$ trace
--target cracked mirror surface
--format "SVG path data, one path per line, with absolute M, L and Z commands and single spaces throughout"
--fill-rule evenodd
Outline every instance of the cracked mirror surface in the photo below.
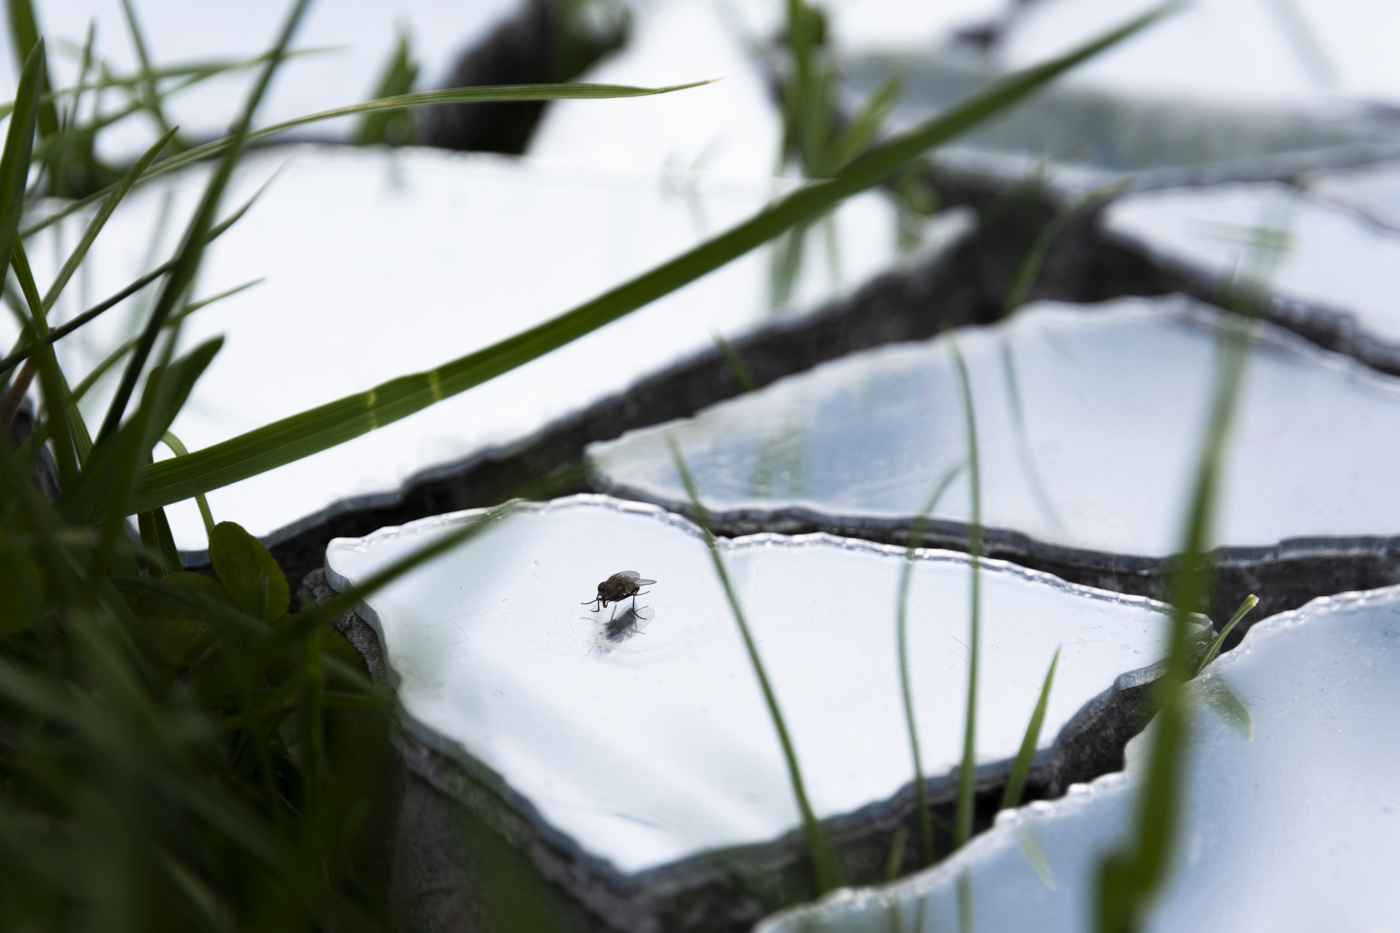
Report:
M 800 824 L 775 731 L 703 539 L 693 524 L 650 506 L 582 495 L 505 514 L 457 549 L 371 597 L 360 613 L 377 629 L 409 732 L 476 776 L 522 797 L 530 815 L 626 876 L 708 850 L 775 839 Z M 822 819 L 889 798 L 912 780 L 912 765 L 899 685 L 894 619 L 903 550 L 821 535 L 785 538 L 765 535 L 722 542 L 724 556 L 790 730 L 816 815 Z M 984 771 L 1001 774 L 1017 751 L 1056 646 L 1063 648 L 1042 734 L 1042 755 L 1074 714 L 1121 676 L 1158 661 L 1165 618 L 1160 604 L 1074 585 L 1002 562 L 987 561 L 982 570 L 982 646 L 976 755 Z M 943 777 L 960 762 L 967 669 L 969 562 L 965 555 L 921 550 L 911 578 L 909 651 L 918 726 L 927 776 Z M 327 573 L 340 590 L 483 512 L 432 518 L 358 539 L 335 539 L 327 552 Z M 637 597 L 638 621 L 629 637 L 609 638 L 609 622 L 629 611 L 628 601 L 594 614 L 587 605 L 601 581 L 626 569 L 657 581 Z
M 980 453 L 984 524 L 1063 546 L 1119 555 L 1164 556 L 1175 550 L 1214 378 L 1217 330 L 1223 319 L 1204 305 L 1180 296 L 1160 299 L 1123 299 L 1094 306 L 1041 303 L 994 327 L 960 329 L 957 338 L 967 361 Z M 750 516 L 760 528 L 766 516 L 783 509 L 887 521 L 916 517 L 938 483 L 952 477 L 932 512 L 935 519 L 966 523 L 970 517 L 966 432 L 947 337 L 857 353 L 704 410 L 696 417 L 630 433 L 588 448 L 598 487 L 680 509 L 687 503 L 665 441 L 674 436 L 691 468 L 705 507 L 715 514 Z M 1392 464 L 1400 449 L 1400 382 L 1272 326 L 1259 325 L 1234 426 L 1216 523 L 1216 545 L 1266 546 L 1294 537 L 1385 535 L 1400 527 L 1400 502 L 1393 494 Z
M 1297 611 L 1276 615 L 1252 628 L 1239 648 L 1215 661 L 1189 691 L 1196 711 L 1185 773 L 1185 801 L 1172 874 L 1144 930 L 1388 930 L 1400 908 L 1392 867 L 1400 856 L 1400 795 L 1394 777 L 1400 767 L 1400 728 L 1391 712 L 1400 700 L 1400 588 L 1320 599 Z M 995 826 L 945 863 L 884 889 L 844 892 L 815 907 L 785 914 L 758 926 L 759 933 L 958 929 L 957 878 L 967 871 L 972 891 L 975 930 L 1077 931 L 1092 928 L 1098 859 L 1129 832 L 1151 729 L 1128 745 L 1128 770 L 1073 788 L 1065 798 L 1003 812 Z M 1245 717 L 1219 713 L 1222 681 L 1248 711 Z

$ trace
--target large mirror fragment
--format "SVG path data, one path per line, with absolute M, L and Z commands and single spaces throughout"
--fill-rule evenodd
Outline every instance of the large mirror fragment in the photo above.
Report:
M 1400 767 L 1400 731 L 1391 712 L 1400 700 L 1400 588 L 1323 599 L 1255 626 L 1239 648 L 1215 662 L 1190 688 L 1197 708 L 1185 774 L 1186 787 L 1173 874 L 1145 930 L 1235 931 L 1239 930 L 1384 929 L 1400 911 L 1400 896 L 1390 871 L 1400 854 L 1400 799 L 1394 778 Z M 1064 799 L 1006 812 L 996 826 L 943 865 L 881 891 L 848 892 L 765 924 L 760 933 L 873 931 L 958 929 L 958 877 L 970 874 L 976 930 L 1080 931 L 1093 928 L 1099 859 L 1134 827 L 1133 813 L 1151 739 L 1150 731 L 1130 743 L 1128 770 L 1073 789 Z M 1253 725 L 1246 727 L 1210 700 L 1223 682 L 1242 703 Z
M 482 531 L 456 550 L 371 597 L 360 612 L 378 635 L 409 735 L 472 784 L 527 824 L 546 875 L 584 878 L 615 909 L 667 912 L 687 896 L 770 910 L 811 895 L 789 774 L 747 655 L 699 530 L 683 519 L 644 505 L 585 495 L 496 513 L 458 513 L 331 544 L 326 573 L 340 590 L 466 522 L 485 521 Z M 895 632 L 895 596 L 903 550 L 816 534 L 791 538 L 763 535 L 720 544 L 795 744 L 815 814 L 830 824 L 850 877 L 878 877 L 896 823 L 910 816 L 912 765 L 900 690 Z M 1147 667 L 1159 658 L 1165 616 L 1159 603 L 1084 588 L 991 560 L 982 572 L 982 644 L 977 743 L 981 779 L 990 789 L 1003 779 L 1020 744 L 1055 648 L 1062 652 L 1032 776 L 1040 794 L 1118 766 L 1121 743 L 1140 726 Z M 924 551 L 914 561 L 909 607 L 909 650 L 916 718 L 931 793 L 946 802 L 961 755 L 967 669 L 969 561 L 964 554 Z M 611 606 L 598 608 L 599 584 L 628 569 L 657 582 Z

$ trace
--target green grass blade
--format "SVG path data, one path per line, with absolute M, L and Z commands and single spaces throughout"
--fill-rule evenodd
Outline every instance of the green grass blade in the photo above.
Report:
M 1224 641 L 1230 633 L 1234 629 L 1247 613 L 1257 606 L 1259 600 L 1256 595 L 1250 594 L 1240 605 L 1234 615 L 1219 633 L 1198 665 L 1196 672 L 1196 677 L 1200 675 L 1219 653 Z
M 935 856 L 932 815 L 928 802 L 913 702 L 907 639 L 907 617 L 908 595 L 916 553 L 921 543 L 931 515 L 943 494 L 966 464 L 959 463 L 948 469 L 934 485 L 923 507 L 911 527 L 897 593 L 897 649 L 900 671 L 902 697 L 914 768 L 914 784 L 924 866 L 932 865 Z
M 808 799 L 797 756 L 774 692 L 726 569 L 715 538 L 709 528 L 707 516 L 692 477 L 673 438 L 667 438 L 676 467 L 691 503 L 692 510 L 703 535 L 718 577 L 723 587 L 758 681 L 781 745 L 812 858 L 817 891 L 823 894 L 844 884 L 838 861 L 825 836 Z
M 135 86 L 136 92 L 143 105 L 151 114 L 163 135 L 173 136 L 173 129 L 164 113 L 160 94 L 155 80 L 152 76 L 152 68 L 146 44 L 138 21 L 130 0 L 121 0 L 122 9 L 139 66 L 139 81 Z
M 273 51 L 249 95 L 218 167 L 211 177 L 199 206 L 187 229 L 174 265 L 151 312 L 149 321 L 127 366 L 98 433 L 98 443 L 113 435 L 124 414 L 132 392 L 167 317 L 191 285 L 202 258 L 217 207 L 245 143 L 254 114 L 282 60 L 282 56 L 310 0 L 297 0 L 281 31 Z
M 969 525 L 970 585 L 968 685 L 962 764 L 960 768 L 954 827 L 954 844 L 960 848 L 972 835 L 976 782 L 976 723 L 980 641 L 980 582 L 981 526 L 980 464 L 973 397 L 964 359 L 953 333 L 948 332 L 948 343 L 955 365 L 965 422 L 971 497 L 971 520 Z
M 44 53 L 43 42 L 38 41 L 28 55 L 20 79 L 16 98 L 18 102 L 7 129 L 4 151 L 0 158 L 0 258 L 7 258 L 11 255 L 24 208 L 24 193 L 30 165 L 39 110 L 39 96 L 42 84 Z M 10 8 L 12 13 L 18 4 L 12 2 Z
M 247 133 L 245 143 L 254 143 L 298 127 L 341 117 L 385 111 L 402 110 L 446 103 L 503 102 L 543 101 L 567 99 L 598 99 L 627 98 L 670 93 L 713 83 L 713 79 L 680 85 L 655 88 L 593 84 L 547 84 L 459 88 L 408 94 L 386 99 L 357 103 L 284 121 Z M 233 144 L 233 137 L 226 137 L 187 150 L 152 167 L 141 180 L 148 180 L 196 161 L 225 152 Z M 75 202 L 26 227 L 22 234 L 27 237 L 94 202 L 109 193 L 108 188 Z
M 60 485 L 73 482 L 78 474 L 80 460 L 87 454 L 86 444 L 78 442 L 74 422 L 82 419 L 71 417 L 66 410 L 69 393 L 67 383 L 51 346 L 40 343 L 40 352 L 36 355 L 33 368 L 21 373 L 10 392 L 22 395 L 27 386 L 29 374 L 37 371 L 42 386 L 45 410 L 45 426 L 58 470 Z M 44 312 L 22 242 L 14 240 L 10 264 L 31 311 L 27 329 L 33 334 L 44 334 L 47 330 Z
M 1043 686 L 1009 776 L 999 809 L 1009 809 L 1019 806 L 1024 788 L 1034 757 L 1047 708 L 1061 649 L 1057 647 L 1044 681 Z
M 427 372 L 403 376 L 360 393 L 314 408 L 172 461 L 165 461 L 146 467 L 133 507 L 139 511 L 174 502 L 254 476 L 358 437 L 518 367 L 603 326 L 725 265 L 793 226 L 814 219 L 845 198 L 880 183 L 908 161 L 1027 96 L 1068 69 L 1153 22 L 1162 13 L 1160 9 L 1048 63 L 1017 72 L 912 131 L 872 150 L 832 180 L 807 185 L 734 228 L 598 297 L 547 322 Z
M 139 514 L 138 519 L 138 529 L 141 541 L 147 552 L 146 556 L 148 571 L 152 576 L 160 576 L 181 571 L 182 567 L 169 525 L 163 510 L 158 509 Z

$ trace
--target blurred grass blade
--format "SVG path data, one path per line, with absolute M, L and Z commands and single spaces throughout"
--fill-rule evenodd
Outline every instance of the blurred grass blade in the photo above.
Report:
M 1056 532 L 1063 532 L 1064 525 L 1046 487 L 1035 457 L 1026 420 L 1015 360 L 1008 331 L 1001 334 L 1001 366 L 1018 454 L 1025 472 L 1025 477 L 1040 509 Z
M 16 62 L 26 62 L 25 70 L 30 57 L 42 43 L 34 10 L 30 0 L 7 0 L 7 9 L 11 40 Z M 53 101 L 39 97 L 34 103 L 36 109 L 34 114 L 39 132 L 43 136 L 48 136 L 58 131 L 59 125 Z M 41 94 L 49 90 L 50 84 L 46 66 L 41 55 L 39 64 L 37 92 Z M 29 91 L 25 90 L 22 71 L 20 87 L 16 94 L 16 104 L 29 96 Z M 2 255 L 9 255 L 8 245 L 1 242 L 6 248 Z
M 743 393 L 747 393 L 755 391 L 757 387 L 751 375 L 730 342 L 721 333 L 715 332 L 713 336 L 714 343 Z
M 206 539 L 211 541 L 214 533 L 215 523 L 206 497 L 203 493 L 195 495 L 196 500 L 206 532 Z M 188 456 L 188 450 L 178 437 L 168 430 L 162 436 L 162 442 L 177 456 Z
M 1019 806 L 1024 788 L 1036 751 L 1061 650 L 1057 647 L 1043 685 L 1042 689 L 1008 779 L 1000 805 L 1000 809 L 1009 809 Z
M 956 883 L 956 897 L 959 933 L 975 933 L 974 906 L 974 898 L 972 881 L 969 868 L 965 867 L 959 872 Z
M 175 265 L 177 259 L 171 259 L 137 279 L 120 291 L 50 332 L 43 340 L 52 343 L 70 334 L 169 272 Z M 230 216 L 211 229 L 206 240 L 206 245 L 213 242 L 241 218 L 274 179 L 270 178 L 255 194 Z M 178 317 L 263 281 L 259 279 L 187 306 L 177 315 L 171 315 L 169 323 Z M 124 344 L 105 359 L 93 372 L 99 375 L 137 344 L 138 337 Z M 21 347 L 0 362 L 0 374 L 26 359 L 31 351 L 29 347 Z M 95 380 L 96 376 L 90 372 L 83 384 Z M 74 389 L 75 400 L 83 394 L 82 389 Z
M 918 128 L 868 152 L 835 178 L 803 187 L 748 220 L 672 260 L 556 318 L 427 372 L 403 376 L 365 391 L 295 415 L 175 460 L 146 467 L 133 507 L 138 511 L 177 501 L 251 477 L 360 436 L 513 369 L 585 335 L 713 271 L 795 225 L 814 219 L 845 198 L 880 183 L 911 159 L 1033 93 L 1061 73 L 1148 25 L 1165 12 L 1163 7 L 1061 57 L 1011 75 Z
M 402 95 L 391 98 L 353 104 L 284 121 L 248 133 L 242 144 L 253 143 L 308 124 L 348 116 L 450 103 L 546 101 L 550 100 L 627 98 L 670 93 L 714 83 L 712 79 L 673 86 L 654 88 L 593 84 L 551 84 L 490 86 L 449 89 Z M 142 182 L 192 163 L 227 151 L 235 139 L 231 136 L 191 148 L 156 165 L 142 178 Z M 72 203 L 25 228 L 23 235 L 27 237 L 106 195 L 110 189 L 103 190 Z
M 694 516 L 702 532 L 718 577 L 722 585 L 762 692 L 781 745 L 812 858 L 817 892 L 822 895 L 843 885 L 842 874 L 834 852 L 825 836 L 808 799 L 796 752 L 770 682 L 726 569 L 716 540 L 708 525 L 707 516 L 692 477 L 673 438 L 668 436 L 667 440 L 676 468 L 688 495 Z
M 167 317 L 189 288 L 200 265 L 218 204 L 244 146 L 253 117 L 282 59 L 283 54 L 310 0 L 297 0 L 286 20 L 273 50 L 248 97 L 220 163 L 210 179 L 200 203 L 187 229 L 173 267 L 151 312 L 150 317 L 117 388 L 97 437 L 98 443 L 113 435 L 124 414 L 132 392 Z
M 832 162 L 838 169 L 845 166 L 863 149 L 872 142 L 885 118 L 901 96 L 904 88 L 904 81 L 898 77 L 891 77 L 882 83 L 862 104 L 834 145 Z
M 90 371 L 73 391 L 70 404 L 76 404 L 109 369 L 137 344 L 139 337 L 128 340 L 120 345 Z M 170 315 L 166 322 L 166 328 L 173 327 L 190 314 L 213 303 L 238 293 L 263 281 L 255 280 L 187 305 L 178 312 Z
M 1241 604 L 1234 615 L 1218 634 L 1201 660 L 1195 673 L 1198 677 L 1220 652 L 1223 642 L 1248 612 L 1257 606 L 1259 600 L 1256 595 L 1250 593 Z
M 1080 213 L 1116 196 L 1131 186 L 1132 178 L 1122 178 L 1096 188 L 1076 199 L 1064 208 L 1043 228 L 1017 268 L 1002 309 L 1002 317 L 1007 317 L 1023 304 L 1038 275 L 1048 251 L 1068 223 Z
M 907 623 L 908 594 L 917 550 L 921 544 L 930 518 L 943 494 L 966 464 L 958 463 L 948 469 L 935 483 L 923 507 L 911 527 L 897 592 L 897 651 L 900 670 L 902 698 L 913 762 L 917 813 L 918 817 L 924 866 L 932 865 L 935 856 L 932 815 L 928 802 L 914 707 L 908 654 Z
M 974 404 L 965 363 L 954 334 L 950 331 L 946 336 L 955 367 L 965 422 L 968 467 L 970 483 L 971 519 L 969 525 L 970 589 L 968 681 L 962 762 L 960 766 L 954 828 L 954 845 L 959 848 L 972 836 L 976 783 L 976 747 L 978 684 L 980 641 L 980 579 L 981 531 L 980 466 Z
M 150 75 L 157 80 L 176 78 L 193 80 L 183 82 L 174 90 L 180 90 L 230 71 L 249 69 L 265 63 L 269 53 L 264 52 L 252 57 L 237 59 L 213 59 L 188 62 L 151 69 Z M 104 64 L 100 77 L 92 82 L 87 82 L 80 67 L 80 79 L 70 86 L 44 91 L 41 95 L 41 102 L 52 102 L 56 105 L 63 98 L 76 98 L 87 92 L 99 92 L 134 87 L 143 80 L 141 74 L 116 74 L 106 69 Z M 312 47 L 289 50 L 283 55 L 286 59 L 337 51 L 343 51 L 343 47 Z M 14 107 L 14 101 L 0 102 L 0 118 L 10 115 Z
M 1172 606 L 1166 671 L 1157 685 L 1158 711 L 1139 786 L 1134 826 L 1127 842 L 1106 854 L 1100 862 L 1096 910 L 1096 929 L 1101 933 L 1131 933 L 1142 928 L 1154 894 L 1163 882 L 1179 830 L 1182 782 L 1181 778 L 1190 726 L 1184 686 L 1198 666 L 1192 616 L 1208 593 L 1211 571 L 1207 549 L 1230 429 L 1252 345 L 1252 316 L 1243 320 L 1232 316 L 1223 321 L 1218 330 L 1217 368 L 1209 416 L 1190 494 L 1182 546 L 1172 581 Z M 1241 310 L 1258 314 L 1259 304 Z
M 397 42 L 370 98 L 376 100 L 402 96 L 410 93 L 419 73 L 419 65 L 412 55 L 408 34 L 400 29 Z M 354 142 L 359 145 L 367 145 L 409 142 L 412 131 L 411 118 L 405 126 L 394 126 L 410 115 L 387 110 L 367 112 L 362 118 L 354 135 Z
M 150 147 L 146 151 L 128 171 L 92 219 L 80 240 L 60 270 L 43 299 L 43 306 L 46 312 L 50 310 L 80 264 L 86 257 L 91 246 L 121 201 L 173 137 L 177 129 L 173 128 L 168 131 Z
M 138 21 L 130 0 L 120 0 L 124 16 L 140 69 L 138 74 L 139 80 L 135 86 L 135 91 L 144 108 L 148 110 L 164 135 L 173 136 L 173 130 L 164 113 L 159 90 L 156 81 L 152 75 L 152 68 L 146 44 Z
M 884 874 L 885 882 L 891 882 L 897 879 L 903 871 L 904 853 L 908 835 L 907 827 L 901 825 L 895 830 L 887 856 Z

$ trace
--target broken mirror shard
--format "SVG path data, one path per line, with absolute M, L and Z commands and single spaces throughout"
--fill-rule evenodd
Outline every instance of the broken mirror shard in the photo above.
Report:
M 369 598 L 359 613 L 376 629 L 409 734 L 511 799 L 544 835 L 585 856 L 583 862 L 612 882 L 652 870 L 704 853 L 777 839 L 800 825 L 779 743 L 704 541 L 695 525 L 654 507 L 596 496 L 579 496 L 495 513 L 457 513 L 330 544 L 325 564 L 332 587 L 343 589 L 469 521 L 484 520 L 483 530 L 458 548 Z M 761 535 L 720 544 L 794 742 L 814 810 L 823 820 L 891 799 L 913 780 L 896 656 L 895 596 L 904 550 L 817 534 L 791 538 Z M 1100 710 L 1124 675 L 1157 662 L 1165 616 L 1158 602 L 1085 588 L 1002 562 L 987 561 L 982 570 L 982 638 L 977 755 L 985 780 L 1004 774 L 1020 743 L 1052 654 L 1063 647 L 1037 761 L 1049 764 L 1056 735 L 1087 706 Z M 922 550 L 914 564 L 909 607 L 909 652 L 923 761 L 935 790 L 952 787 L 949 775 L 960 760 L 967 663 L 969 560 L 964 554 Z M 585 604 L 602 580 L 627 568 L 657 581 L 639 598 L 631 637 L 609 638 L 609 626 L 630 611 L 627 604 L 593 614 Z
M 301 146 L 253 153 L 242 162 L 223 205 L 225 216 L 269 183 L 243 219 L 209 246 L 196 300 L 251 283 L 258 284 L 197 311 L 182 323 L 183 348 L 220 334 L 226 341 L 171 429 L 193 451 L 409 373 L 429 370 L 541 323 L 607 291 L 760 210 L 772 195 L 771 185 L 699 178 L 679 188 L 663 175 L 600 171 L 514 159 L 407 148 L 393 152 Z M 896 262 L 895 230 L 872 196 L 850 202 L 837 216 L 839 271 L 826 263 L 827 250 L 812 250 L 791 304 L 775 309 L 769 301 L 769 255 L 760 250 L 592 334 L 490 382 L 332 449 L 208 494 L 215 518 L 232 517 L 264 540 L 333 506 L 388 504 L 410 476 L 526 439 L 554 420 L 623 391 L 640 378 L 695 354 L 713 351 L 716 332 L 735 339 L 753 327 L 794 317 L 852 289 Z M 207 177 L 202 168 L 153 181 L 124 200 L 53 314 L 57 324 L 115 292 L 172 254 Z M 58 353 L 75 382 L 138 329 L 155 288 L 121 304 L 58 344 Z M 38 280 L 46 283 L 64 253 L 53 242 L 74 243 L 81 228 L 76 218 L 40 236 L 31 250 Z M 204 526 L 193 503 L 184 501 L 167 510 L 178 546 L 189 552 L 205 548 Z M 117 366 L 82 400 L 87 416 L 99 418 L 121 371 Z M 939 229 L 964 232 L 968 220 L 961 215 Z M 13 340 L 13 322 L 0 324 L 0 338 Z
M 1263 277 L 1270 292 L 1279 297 L 1267 310 L 1270 317 L 1326 344 L 1389 371 L 1400 371 L 1400 313 L 1393 298 L 1400 289 L 1400 231 L 1385 223 L 1396 215 L 1392 174 L 1374 170 L 1366 173 L 1319 173 L 1304 180 L 1312 191 L 1283 183 L 1238 184 L 1136 193 L 1116 200 L 1105 209 L 1102 222 L 1107 233 L 1136 245 L 1162 265 L 1184 273 L 1204 295 L 1217 290 L 1221 281 L 1238 267 Z
M 967 362 L 980 450 L 983 519 L 993 546 L 1021 547 L 1026 538 L 1079 552 L 1158 559 L 1175 552 L 1214 381 L 1217 333 L 1230 319 L 1187 297 L 1157 299 L 1123 299 L 1094 306 L 1040 303 L 995 326 L 962 329 L 956 337 Z M 907 528 L 941 480 L 950 481 L 931 514 L 952 535 L 964 533 L 969 514 L 966 430 L 947 337 L 856 353 L 704 410 L 693 418 L 645 429 L 588 448 L 598 489 L 683 510 L 688 504 L 666 444 L 675 437 L 717 526 L 725 529 L 840 528 L 860 536 L 900 541 L 889 529 Z M 1288 538 L 1390 535 L 1400 526 L 1400 499 L 1393 495 L 1393 463 L 1400 449 L 1400 382 L 1268 324 L 1258 326 L 1232 431 L 1214 537 L 1224 547 L 1268 547 Z
M 1325 3 L 1312 0 L 1283 4 L 1260 0 L 1203 0 L 1172 11 L 1153 25 L 1083 65 L 1070 78 L 1076 84 L 1113 88 L 1149 98 L 1169 98 L 1199 103 L 1227 101 L 1298 110 L 1380 110 L 1400 104 L 1400 74 L 1392 66 L 1392 51 L 1385 38 L 1400 29 L 1400 12 L 1394 5 L 1352 0 Z M 1010 68 L 1026 66 L 1064 52 L 1160 5 L 1150 0 L 1106 3 L 1101 0 L 1039 0 L 1019 5 L 993 51 Z
M 1159 905 L 1144 929 L 1151 931 L 1386 929 L 1400 910 L 1400 890 L 1393 882 L 1393 866 L 1400 857 L 1400 728 L 1392 712 L 1400 701 L 1400 588 L 1319 599 L 1300 610 L 1274 616 L 1252 628 L 1238 649 L 1218 659 L 1190 689 L 1196 711 L 1185 773 L 1184 805 L 1173 869 Z M 975 929 L 1064 932 L 1093 929 L 1098 859 L 1134 830 L 1133 813 L 1151 741 L 1151 729 L 1128 745 L 1128 770 L 1071 789 L 1065 798 L 1003 812 L 996 825 L 943 864 L 885 889 L 843 892 L 812 908 L 798 910 L 762 925 L 759 933 L 957 930 L 957 884 L 964 871 L 971 877 Z M 1212 698 L 1224 683 L 1248 711 L 1247 717 L 1222 716 Z
M 1372 113 L 1344 107 L 1341 111 L 1285 110 L 1220 101 L 1190 102 L 1133 95 L 1116 86 L 1090 87 L 1066 79 L 1037 94 L 1033 101 L 1013 108 L 936 150 L 933 161 L 963 174 L 1008 183 L 1043 182 L 1062 198 L 1070 198 L 1107 184 L 1118 183 L 1138 189 L 1282 177 L 1327 166 L 1351 164 L 1400 154 L 1400 135 L 1393 123 Z M 893 127 L 909 127 L 962 100 L 1006 72 L 996 60 L 959 46 L 931 53 L 869 54 L 845 59 L 843 91 L 846 107 L 853 109 L 887 79 L 899 77 L 907 86 L 890 115 Z

